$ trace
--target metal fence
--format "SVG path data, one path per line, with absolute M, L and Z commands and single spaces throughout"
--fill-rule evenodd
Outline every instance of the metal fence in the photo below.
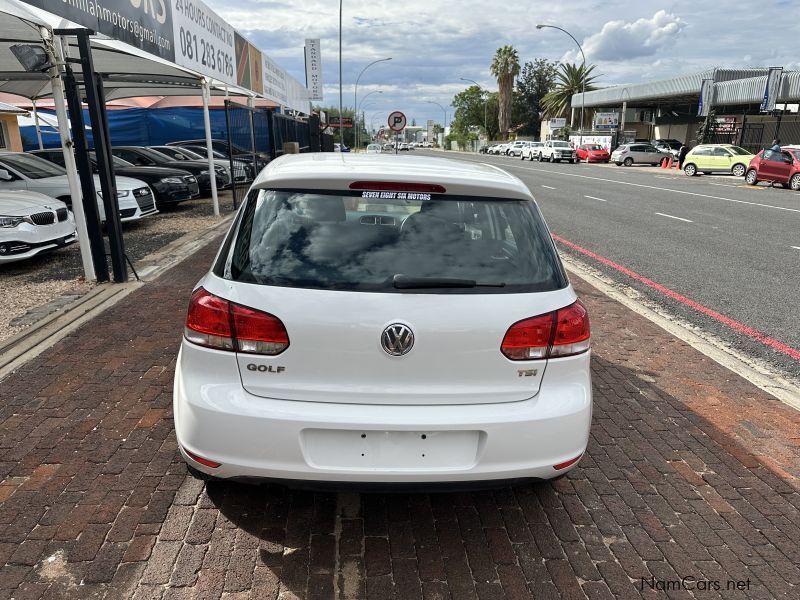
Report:
M 782 145 L 795 144 L 800 144 L 800 120 L 794 118 L 788 119 L 776 119 L 761 120 L 750 123 L 746 122 L 739 132 L 738 138 L 733 141 L 748 151 L 756 153 L 762 149 L 771 146 L 774 139 L 779 138 Z
M 283 152 L 283 144 L 286 142 L 298 142 L 300 148 L 300 152 L 311 152 L 311 146 L 309 123 L 306 121 L 301 121 L 288 116 L 276 113 L 272 113 L 272 129 L 274 137 L 274 144 L 273 148 L 274 156 L 280 156 Z

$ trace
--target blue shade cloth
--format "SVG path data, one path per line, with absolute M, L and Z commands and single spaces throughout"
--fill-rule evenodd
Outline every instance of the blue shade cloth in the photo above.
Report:
M 178 107 L 174 108 L 135 108 L 107 111 L 112 145 L 130 145 L 141 146 L 160 145 L 175 141 L 204 138 L 203 110 L 199 107 Z M 269 152 L 270 148 L 267 111 L 259 111 L 254 115 L 256 150 L 260 152 Z M 249 119 L 236 118 L 231 120 L 233 143 L 244 148 L 250 148 L 251 142 Z M 210 109 L 211 138 L 227 140 L 226 118 L 224 109 Z M 24 150 L 30 150 L 39 148 L 34 126 L 20 127 Z M 60 147 L 60 141 L 57 129 L 47 126 L 41 126 L 43 143 L 46 148 Z M 302 141 L 290 136 L 299 135 L 293 130 L 299 126 L 292 120 L 291 126 L 287 123 L 286 131 L 281 130 L 279 137 Z M 84 119 L 87 124 L 86 130 L 89 146 L 93 147 L 92 131 L 88 124 L 89 120 L 88 112 L 84 109 Z M 55 114 L 49 111 L 40 110 L 42 114 Z M 304 134 L 307 138 L 307 126 Z

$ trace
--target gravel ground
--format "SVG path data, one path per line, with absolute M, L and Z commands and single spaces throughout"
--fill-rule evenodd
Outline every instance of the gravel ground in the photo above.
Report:
M 3 300 L 3 309 L 0 313 L 0 342 L 17 334 L 25 326 L 11 326 L 11 322 L 35 308 L 52 303 L 56 304 L 61 295 L 85 293 L 96 284 L 84 280 L 79 247 L 77 243 L 65 248 L 38 256 L 26 261 L 0 266 L 0 296 Z M 136 221 L 123 224 L 123 230 L 126 253 L 133 264 L 189 232 L 205 229 L 216 223 L 210 198 L 199 198 L 184 202 L 169 210 Z M 225 215 L 233 210 L 231 192 L 227 191 L 219 194 L 221 214 Z

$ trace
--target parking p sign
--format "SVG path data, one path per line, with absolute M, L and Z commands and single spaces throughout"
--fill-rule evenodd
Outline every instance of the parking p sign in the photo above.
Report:
M 406 117 L 402 112 L 398 111 L 393 111 L 389 116 L 388 120 L 388 124 L 389 128 L 393 131 L 398 132 L 402 131 L 406 126 L 407 122 Z

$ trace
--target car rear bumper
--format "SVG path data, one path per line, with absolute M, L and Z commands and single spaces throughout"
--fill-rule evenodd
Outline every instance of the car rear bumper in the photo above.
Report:
M 343 404 L 266 399 L 249 394 L 240 385 L 235 354 L 200 348 L 184 341 L 178 358 L 173 397 L 176 434 L 184 458 L 198 470 L 220 478 L 244 478 L 364 483 L 436 483 L 498 480 L 524 478 L 549 479 L 568 471 L 572 466 L 557 470 L 554 466 L 580 457 L 586 451 L 593 408 L 588 354 L 550 361 L 538 395 L 530 400 L 495 404 L 422 406 Z M 193 460 L 186 452 L 222 464 L 217 468 L 209 468 Z M 222 380 L 220 374 L 232 375 Z

